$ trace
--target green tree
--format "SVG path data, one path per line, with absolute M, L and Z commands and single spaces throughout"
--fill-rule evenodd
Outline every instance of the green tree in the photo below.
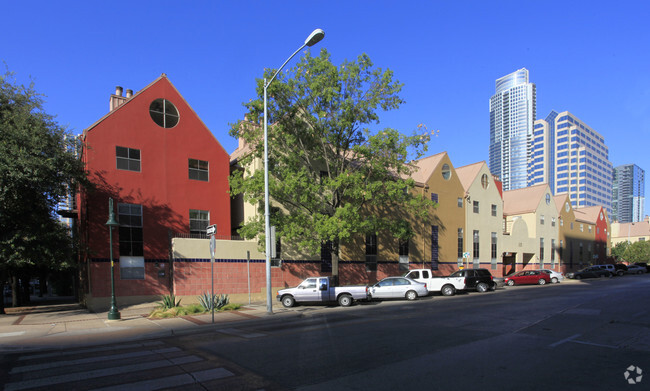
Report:
M 52 116 L 44 112 L 42 96 L 35 92 L 32 82 L 28 87 L 17 83 L 12 73 L 7 71 L 4 75 L 0 75 L 0 283 L 3 287 L 8 278 L 15 282 L 16 277 L 28 278 L 41 269 L 60 269 L 71 265 L 72 239 L 67 229 L 60 224 L 54 212 L 56 204 L 78 185 L 86 183 L 82 162 L 75 155 L 75 138 L 58 125 Z M 16 303 L 16 290 L 14 285 L 14 306 Z
M 646 241 L 638 241 L 629 245 L 625 251 L 623 255 L 623 259 L 628 262 L 631 263 L 641 262 L 646 263 L 650 261 L 650 242 Z
M 271 221 L 284 241 L 315 253 L 325 242 L 332 246 L 332 274 L 338 279 L 338 263 L 340 244 L 358 234 L 389 232 L 402 240 L 413 236 L 413 230 L 403 211 L 424 219 L 432 202 L 412 193 L 415 183 L 410 177 L 413 167 L 408 161 L 423 156 L 431 135 L 422 124 L 409 137 L 391 128 L 372 133 L 368 126 L 379 123 L 378 111 L 396 109 L 404 102 L 398 95 L 402 87 L 390 70 L 375 69 L 367 54 L 361 55 L 353 62 L 345 61 L 338 67 L 332 64 L 329 53 L 324 48 L 316 58 L 307 53 L 287 74 L 281 74 L 268 89 L 269 149 L 270 194 L 273 206 Z M 231 178 L 231 194 L 242 194 L 245 202 L 264 208 L 264 184 L 263 169 L 251 170 L 253 160 L 263 158 L 263 103 L 263 79 L 257 79 L 258 98 L 244 104 L 248 111 L 245 121 L 240 121 L 232 126 L 230 134 L 244 140 L 251 148 L 251 153 L 243 157 L 239 164 L 248 171 L 232 174 Z M 254 237 L 264 231 L 264 215 L 260 212 L 256 218 L 245 222 L 239 232 L 246 237 Z M 269 69 L 265 74 L 268 80 L 276 70 Z
M 630 243 L 626 241 L 622 241 L 624 242 L 618 242 L 611 250 L 611 255 L 618 261 L 620 261 L 624 259 L 624 254 L 630 245 Z

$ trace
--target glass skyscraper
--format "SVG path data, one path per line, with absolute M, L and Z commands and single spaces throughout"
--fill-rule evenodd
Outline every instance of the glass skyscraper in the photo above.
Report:
M 533 131 L 533 125 L 536 115 L 536 89 L 534 84 L 529 82 L 529 74 L 527 69 L 523 68 L 496 80 L 495 85 L 495 93 L 490 99 L 490 131 L 489 168 L 492 174 L 498 176 L 502 182 L 504 191 L 526 187 L 529 181 L 528 174 L 528 167 Z
M 618 166 L 614 169 L 613 182 L 613 194 L 612 207 L 613 211 L 612 218 L 621 223 L 642 222 L 644 218 L 644 207 L 645 171 L 636 165 L 632 164 Z
M 608 158 L 608 149 L 604 142 L 604 138 L 567 110 L 558 114 L 553 110 L 546 119 L 535 121 L 534 134 L 531 145 L 531 158 L 529 166 L 529 184 L 549 183 L 554 194 L 568 194 L 572 204 L 575 208 L 600 205 L 606 208 L 608 214 L 612 215 L 612 165 Z

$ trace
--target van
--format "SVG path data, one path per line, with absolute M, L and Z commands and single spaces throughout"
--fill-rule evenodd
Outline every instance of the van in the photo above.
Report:
M 595 265 L 593 266 L 603 270 L 607 270 L 610 274 L 609 277 L 613 277 L 611 276 L 617 275 L 617 271 L 614 265 L 612 264 L 604 264 L 600 265 Z

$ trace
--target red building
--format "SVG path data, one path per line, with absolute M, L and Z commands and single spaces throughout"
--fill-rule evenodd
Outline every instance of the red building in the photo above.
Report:
M 229 155 L 164 74 L 135 94 L 129 89 L 124 96 L 120 86 L 110 98 L 110 112 L 82 132 L 82 157 L 91 180 L 97 188 L 79 193 L 79 236 L 81 243 L 82 279 L 86 305 L 93 309 L 107 309 L 111 292 L 110 283 L 109 230 L 106 224 L 109 217 L 109 198 L 114 199 L 114 214 L 121 226 L 113 232 L 113 258 L 115 262 L 115 291 L 119 305 L 156 300 L 162 295 L 173 292 L 174 284 L 172 269 L 171 237 L 180 235 L 202 235 L 209 224 L 217 224 L 217 235 L 230 236 L 231 230 L 229 184 Z

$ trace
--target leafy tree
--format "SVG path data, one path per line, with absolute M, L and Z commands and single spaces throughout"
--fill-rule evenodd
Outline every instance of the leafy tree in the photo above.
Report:
M 7 70 L 4 75 L 0 75 L 0 283 L 3 287 L 8 278 L 15 280 L 17 276 L 27 277 L 37 270 L 70 266 L 72 250 L 72 240 L 68 231 L 59 222 L 54 212 L 56 204 L 76 185 L 86 183 L 82 162 L 75 156 L 75 139 L 54 121 L 54 117 L 44 112 L 42 96 L 35 92 L 32 82 L 28 87 L 17 84 L 12 73 Z M 14 306 L 16 303 L 16 286 L 14 286 Z
M 632 263 L 641 262 L 646 263 L 650 261 L 650 242 L 646 241 L 638 241 L 629 245 L 625 251 L 623 257 L 627 262 Z
M 406 211 L 421 218 L 426 218 L 428 209 L 434 203 L 410 192 L 416 184 L 410 177 L 413 166 L 408 164 L 409 158 L 418 159 L 426 150 L 431 135 L 422 124 L 409 137 L 391 128 L 373 132 L 367 126 L 379 123 L 378 111 L 396 109 L 404 102 L 398 95 L 402 87 L 390 70 L 375 69 L 367 54 L 361 55 L 353 62 L 345 61 L 338 67 L 331 63 L 329 53 L 324 48 L 316 58 L 307 53 L 286 75 L 282 74 L 268 87 L 269 149 L 270 194 L 273 207 L 271 220 L 279 236 L 288 242 L 315 253 L 324 243 L 331 244 L 333 276 L 338 277 L 338 263 L 340 244 L 360 234 L 389 232 L 403 240 L 413 236 L 413 229 L 401 211 Z M 248 170 L 243 173 L 235 173 L 231 178 L 231 194 L 242 194 L 245 202 L 264 208 L 264 177 L 262 169 L 252 170 L 254 160 L 263 158 L 263 103 L 264 80 L 257 79 L 258 98 L 244 104 L 248 111 L 246 119 L 233 125 L 230 134 L 244 140 L 252 150 L 240 160 L 240 166 Z M 246 237 L 254 237 L 264 230 L 264 216 L 262 211 L 253 219 L 245 222 L 239 232 Z M 276 70 L 268 69 L 264 74 L 269 80 Z
M 618 242 L 611 250 L 611 255 L 618 261 L 623 260 L 625 251 L 627 250 L 630 245 L 630 243 L 626 241 L 622 241 L 624 242 Z

